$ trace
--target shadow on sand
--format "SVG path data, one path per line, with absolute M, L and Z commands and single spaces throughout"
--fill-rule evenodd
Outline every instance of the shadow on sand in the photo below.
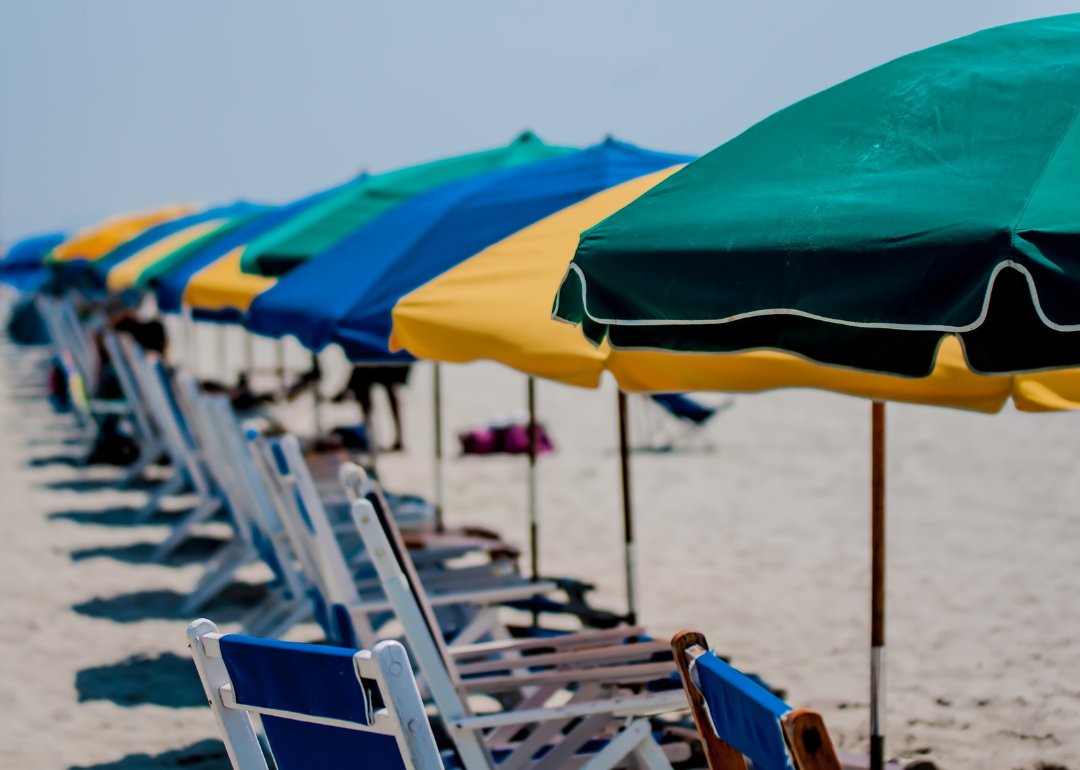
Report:
M 74 766 L 68 770 L 163 770 L 169 768 L 185 768 L 185 770 L 232 770 L 224 744 L 220 741 L 211 739 L 195 743 L 185 748 L 152 756 L 145 754 L 130 754 L 117 761 L 89 766 Z
M 192 659 L 165 652 L 154 659 L 145 655 L 137 655 L 115 664 L 87 669 L 77 672 L 75 684 L 79 702 L 107 700 L 124 707 L 152 704 L 172 708 L 206 707 L 207 701 Z
M 92 479 L 67 479 L 54 481 L 43 484 L 44 488 L 56 491 L 91 492 L 105 490 L 117 490 L 119 477 L 114 478 Z M 140 477 L 127 486 L 124 490 L 144 491 L 151 490 L 162 482 L 158 480 L 148 480 Z
M 134 564 L 149 564 L 158 563 L 163 566 L 180 567 L 195 563 L 205 562 L 218 550 L 225 545 L 228 541 L 206 536 L 193 536 L 184 541 L 163 562 L 155 562 L 152 557 L 158 543 L 137 543 L 124 546 L 106 546 L 76 550 L 71 552 L 70 557 L 75 562 L 98 558 L 109 558 L 120 562 Z
M 83 467 L 85 457 L 81 455 L 61 454 L 55 454 L 46 456 L 33 458 L 27 462 L 27 466 L 33 468 L 47 467 L 57 465 L 64 465 L 70 467 Z
M 86 524 L 115 527 L 122 526 L 137 526 L 174 525 L 192 510 L 191 508 L 171 511 L 157 511 L 151 518 L 144 522 L 136 522 L 135 517 L 141 508 L 130 506 L 116 506 L 95 511 L 80 510 L 60 511 L 51 513 L 46 516 L 50 520 L 66 520 L 81 524 Z
M 136 592 L 108 598 L 96 598 L 72 607 L 74 612 L 83 616 L 106 619 L 119 623 L 130 623 L 148 620 L 182 620 L 189 621 L 194 618 L 180 614 L 180 609 L 187 596 L 170 590 Z M 268 595 L 265 586 L 242 583 L 234 583 L 228 587 L 217 597 L 199 611 L 202 615 L 213 617 L 216 621 L 226 623 L 238 620 L 244 612 Z

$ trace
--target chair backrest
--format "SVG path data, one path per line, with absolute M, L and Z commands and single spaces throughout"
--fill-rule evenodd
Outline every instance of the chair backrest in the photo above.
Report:
M 235 770 L 266 770 L 267 765 L 248 714 L 258 712 L 277 770 L 338 767 L 354 767 L 369 770 L 442 770 L 442 763 L 404 647 L 396 641 L 380 642 L 371 652 L 220 634 L 212 622 L 202 619 L 191 623 L 187 633 L 194 661 Z
M 359 642 L 358 638 L 349 638 L 348 625 L 343 623 L 339 631 L 335 631 L 331 618 L 341 611 L 334 608 L 334 602 L 327 602 L 325 583 L 326 571 L 310 517 L 297 492 L 295 478 L 281 451 L 272 440 L 262 435 L 252 420 L 244 423 L 245 437 L 256 467 L 296 562 L 297 579 L 304 584 L 304 593 L 312 602 L 317 620 L 327 634 L 327 639 L 340 643 Z
M 743 754 L 752 760 L 755 770 L 841 770 L 841 765 L 820 714 L 809 709 L 795 710 L 752 679 L 738 671 L 711 652 L 703 635 L 695 631 L 682 631 L 672 639 L 672 648 L 697 727 L 705 742 L 711 770 L 746 770 Z
M 213 461 L 215 476 L 231 486 L 229 501 L 237 520 L 247 527 L 251 543 L 260 557 L 274 573 L 277 582 L 285 589 L 287 597 L 304 596 L 308 586 L 297 566 L 297 559 L 281 520 L 274 506 L 249 443 L 245 440 L 228 397 L 222 394 L 206 395 L 200 392 L 195 401 L 202 408 L 203 416 L 199 418 L 205 432 L 217 447 Z M 197 388 L 193 376 L 180 371 L 177 382 L 187 382 L 185 389 Z
M 433 610 L 388 507 L 376 488 L 366 487 L 362 473 L 356 466 L 343 466 L 342 474 L 344 486 L 365 494 L 352 504 L 352 516 L 378 572 L 384 589 L 404 630 L 412 652 L 442 718 L 448 724 L 472 715 L 461 681 L 441 633 Z M 482 731 L 454 731 L 455 744 L 464 767 L 469 768 L 492 767 L 492 761 L 485 747 Z
M 130 362 L 124 352 L 120 344 L 115 331 L 107 330 L 102 333 L 105 346 L 127 402 L 130 406 L 141 440 L 146 443 L 152 442 L 154 438 L 154 430 L 145 396 L 140 390 Z
M 68 330 L 67 340 L 85 381 L 88 393 L 92 396 L 96 395 L 100 381 L 101 362 L 94 339 L 78 314 L 71 296 L 69 295 L 60 300 L 57 304 L 60 321 Z
M 198 383 L 189 372 L 178 370 L 175 374 L 175 385 L 189 407 L 191 420 L 191 427 L 199 438 L 206 462 L 207 469 L 224 498 L 238 536 L 249 543 L 253 542 L 253 528 L 256 513 L 251 510 L 251 501 L 235 468 L 235 458 L 220 421 L 220 414 L 212 402 L 223 398 L 228 408 L 228 400 L 223 396 L 208 396 L 202 392 Z
M 201 497 L 210 497 L 210 487 L 189 427 L 183 423 L 184 417 L 172 393 L 170 382 L 162 361 L 156 353 L 144 351 L 129 334 L 119 334 L 118 338 L 137 378 L 140 390 L 144 393 L 153 415 L 154 421 L 161 430 L 166 449 L 177 470 L 183 470 Z
M 324 626 L 330 641 L 347 646 L 367 646 L 375 643 L 375 633 L 365 611 L 349 611 L 360 606 L 362 601 L 357 585 L 304 457 L 298 439 L 293 435 L 289 434 L 282 437 L 268 440 L 269 449 L 274 461 L 270 469 L 278 475 L 282 488 L 291 490 L 296 512 L 301 516 L 303 526 L 298 529 L 304 546 L 309 552 L 317 574 L 312 576 L 319 588 L 325 607 L 315 609 L 325 611 Z
M 682 394 L 652 394 L 651 397 L 653 401 L 661 406 L 676 418 L 697 426 L 702 426 L 706 423 L 719 411 L 718 407 L 708 407 Z

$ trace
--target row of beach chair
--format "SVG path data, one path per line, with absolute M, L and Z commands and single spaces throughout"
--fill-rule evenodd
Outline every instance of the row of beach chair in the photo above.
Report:
M 436 531 L 428 507 L 393 506 L 378 481 L 352 462 L 306 456 L 300 440 L 257 416 L 238 416 L 224 394 L 207 393 L 188 371 L 170 369 L 159 356 L 101 322 L 90 332 L 71 298 L 41 298 L 37 301 L 62 368 L 76 417 L 90 440 L 105 421 L 121 419 L 139 447 L 139 457 L 119 482 L 127 486 L 161 461 L 171 468 L 135 518 L 146 521 L 177 493 L 194 493 L 197 502 L 161 543 L 154 557 L 164 559 L 210 518 L 223 513 L 233 528 L 233 539 L 207 562 L 204 573 L 185 600 L 183 611 L 193 616 L 227 588 L 241 568 L 261 560 L 274 575 L 265 598 L 241 618 L 241 634 L 220 634 L 211 620 L 199 619 L 188 628 L 189 647 L 235 769 L 343 766 L 421 770 L 443 767 L 467 770 L 648 769 L 700 766 L 702 751 L 712 769 L 808 770 L 860 766 L 866 759 L 838 756 L 817 713 L 791 709 L 757 680 L 743 675 L 716 656 L 697 632 L 683 632 L 670 641 L 653 639 L 639 625 L 587 629 L 575 632 L 511 628 L 505 621 L 507 605 L 558 610 L 559 581 L 529 579 L 518 572 L 516 549 L 491 534 L 464 529 Z M 318 622 L 328 643 L 316 645 L 277 641 L 300 622 Z M 105 403 L 93 396 L 104 375 L 103 348 L 124 396 Z M 690 711 L 696 730 L 689 730 L 671 716 Z

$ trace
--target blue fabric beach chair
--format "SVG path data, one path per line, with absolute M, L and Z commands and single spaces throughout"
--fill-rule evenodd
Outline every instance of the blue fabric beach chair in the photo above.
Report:
M 734 405 L 734 401 L 730 398 L 717 405 L 703 403 L 685 394 L 650 394 L 641 396 L 642 408 L 635 422 L 635 432 L 642 437 L 641 442 L 634 445 L 634 452 L 664 453 L 673 452 L 713 452 L 715 448 L 706 435 L 706 428 L 718 414 Z
M 747 770 L 744 755 L 752 761 L 754 770 L 841 770 L 842 766 L 820 715 L 809 709 L 794 709 L 752 679 L 733 668 L 709 650 L 704 635 L 695 631 L 683 631 L 673 637 L 671 645 L 695 722 L 703 739 L 711 770 Z
M 383 641 L 370 651 L 276 641 L 231 634 L 220 635 L 212 622 L 201 618 L 188 626 L 189 645 L 205 691 L 226 746 L 234 770 L 267 770 L 268 766 L 249 714 L 258 713 L 277 770 L 301 770 L 336 767 L 369 770 L 442 770 L 443 766 L 404 647 L 396 641 Z

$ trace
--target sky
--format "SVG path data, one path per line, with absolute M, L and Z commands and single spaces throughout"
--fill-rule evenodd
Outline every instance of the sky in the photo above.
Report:
M 140 0 L 0 0 L 0 244 L 41 233 L 75 228 L 113 213 L 179 201 L 225 203 L 240 199 L 283 203 L 352 177 L 506 144 L 525 128 L 549 142 L 585 146 L 610 136 L 656 150 L 702 154 L 726 141 L 776 110 L 892 58 L 988 27 L 1077 9 L 1065 0 L 730 0 L 483 2 L 360 2 L 356 0 L 186 0 L 182 3 Z

